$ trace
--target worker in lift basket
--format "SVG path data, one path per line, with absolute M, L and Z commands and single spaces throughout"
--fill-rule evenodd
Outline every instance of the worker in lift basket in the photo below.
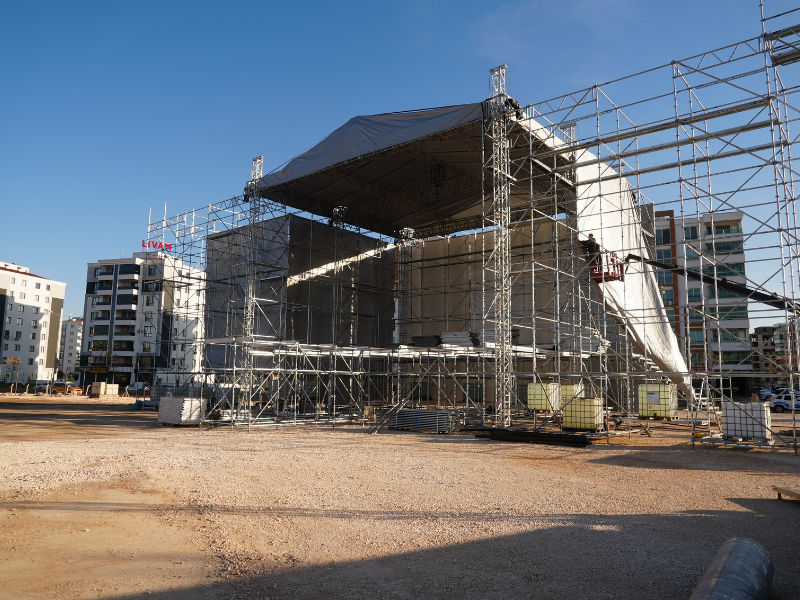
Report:
M 586 258 L 590 266 L 595 267 L 600 265 L 600 247 L 595 239 L 593 234 L 589 232 L 587 241 L 580 240 L 580 243 L 586 254 Z

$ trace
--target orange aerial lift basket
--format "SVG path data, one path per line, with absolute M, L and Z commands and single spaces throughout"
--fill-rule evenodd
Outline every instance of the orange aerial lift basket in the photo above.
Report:
M 619 258 L 616 253 L 606 252 L 601 252 L 598 256 L 596 263 L 590 265 L 590 278 L 597 283 L 615 281 L 624 281 L 624 264 Z

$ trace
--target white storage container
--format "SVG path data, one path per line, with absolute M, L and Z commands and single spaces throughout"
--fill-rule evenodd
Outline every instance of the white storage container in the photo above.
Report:
M 200 424 L 204 416 L 206 408 L 206 399 L 178 397 L 167 397 L 165 396 L 160 399 L 159 405 L 158 418 L 159 422 L 171 424 Z
M 528 384 L 527 393 L 527 406 L 529 410 L 534 410 L 546 412 L 552 412 L 561 409 L 561 385 L 557 382 L 549 382 L 541 383 L 540 382 Z
M 90 396 L 96 397 L 101 396 L 106 394 L 106 382 L 95 382 L 91 384 L 90 391 Z
M 105 386 L 105 395 L 119 395 L 119 384 L 111 384 L 107 383 Z
M 759 402 L 750 403 L 722 402 L 722 416 L 723 438 L 761 439 L 768 440 L 772 439 L 771 422 L 771 413 L 767 404 Z
M 657 383 L 648 384 L 644 383 L 638 386 L 639 417 L 673 418 L 677 416 L 677 387 L 675 384 Z
M 587 399 L 585 398 L 576 398 L 569 401 L 565 400 L 562 410 L 563 418 L 562 427 L 566 429 L 600 430 L 604 428 L 604 418 L 605 414 L 602 399 L 596 398 Z
M 583 384 L 547 382 L 540 383 L 536 383 L 528 384 L 527 393 L 527 406 L 529 410 L 534 410 L 546 412 L 554 412 L 561 409 L 562 404 L 575 397 L 583 397 Z

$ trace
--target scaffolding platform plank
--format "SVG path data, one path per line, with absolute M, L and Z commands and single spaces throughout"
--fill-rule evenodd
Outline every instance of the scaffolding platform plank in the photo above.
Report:
M 777 499 L 782 500 L 784 495 L 792 499 L 796 500 L 800 500 L 800 486 L 772 486 L 773 491 L 777 492 Z

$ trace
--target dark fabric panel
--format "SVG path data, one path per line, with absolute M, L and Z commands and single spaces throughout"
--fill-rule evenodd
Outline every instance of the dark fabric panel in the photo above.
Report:
M 54 368 L 56 356 L 59 345 L 59 337 L 61 328 L 59 318 L 62 314 L 64 301 L 60 298 L 51 298 L 50 313 L 48 317 L 49 321 L 47 335 L 48 333 L 48 342 L 45 363 L 45 368 Z

